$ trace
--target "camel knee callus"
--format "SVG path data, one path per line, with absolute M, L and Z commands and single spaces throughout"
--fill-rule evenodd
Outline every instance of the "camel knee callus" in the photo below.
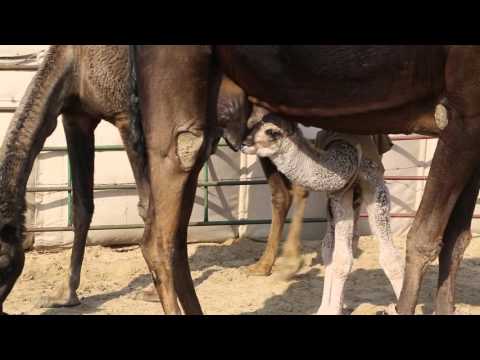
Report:
M 181 132 L 177 137 L 177 155 L 183 168 L 186 170 L 190 170 L 194 166 L 197 159 L 199 153 L 203 145 L 204 139 L 203 134 L 196 135 L 191 132 Z

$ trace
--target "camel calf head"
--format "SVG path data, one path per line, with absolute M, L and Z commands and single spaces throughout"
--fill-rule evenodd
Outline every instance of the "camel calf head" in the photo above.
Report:
M 255 155 L 262 157 L 271 157 L 287 151 L 285 139 L 299 131 L 297 125 L 273 114 L 268 114 L 259 122 L 255 125 L 251 132 L 247 137 L 242 145 L 242 152 L 246 154 Z

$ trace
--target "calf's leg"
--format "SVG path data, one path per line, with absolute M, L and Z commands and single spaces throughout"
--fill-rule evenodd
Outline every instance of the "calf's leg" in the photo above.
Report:
M 350 189 L 339 195 L 330 195 L 330 202 L 333 220 L 333 225 L 335 229 L 334 242 L 333 250 L 330 244 L 324 244 L 322 251 L 322 255 L 324 259 L 325 272 L 324 281 L 324 286 L 321 305 L 317 313 L 319 315 L 342 315 L 343 305 L 344 289 L 345 283 L 353 265 L 353 258 L 352 245 L 354 216 L 353 211 L 353 190 Z

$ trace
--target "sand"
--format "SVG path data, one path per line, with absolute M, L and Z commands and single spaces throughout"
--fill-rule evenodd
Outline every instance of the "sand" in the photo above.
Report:
M 248 276 L 244 268 L 258 259 L 264 246 L 261 242 L 245 239 L 235 241 L 231 240 L 221 244 L 200 244 L 188 245 L 193 277 L 199 298 L 205 314 L 240 314 L 244 315 L 265 314 L 314 314 L 321 303 L 323 280 L 323 267 L 319 258 L 319 241 L 305 242 L 303 246 L 305 265 L 297 276 L 288 282 L 280 279 L 274 274 L 269 277 Z M 31 252 L 27 254 L 25 269 L 16 286 L 5 303 L 4 311 L 11 314 L 78 314 L 91 315 L 114 314 L 163 314 L 159 303 L 150 303 L 134 299 L 135 295 L 151 282 L 140 249 L 136 246 L 127 248 L 117 248 L 91 247 L 87 248 L 79 295 L 82 305 L 72 308 L 43 309 L 38 306 L 41 297 L 51 294 L 65 278 L 69 262 L 70 250 L 65 250 L 55 253 Z M 354 263 L 354 267 L 346 286 L 345 302 L 353 315 L 378 314 L 394 301 L 394 293 L 378 263 L 378 243 L 371 237 L 362 237 L 359 244 L 361 253 Z M 467 251 L 458 279 L 457 304 L 459 310 L 468 314 L 480 314 L 480 241 L 475 237 Z M 428 268 L 417 309 L 417 314 L 431 314 L 436 285 L 438 267 L 435 262 Z M 405 238 L 395 239 L 396 244 L 404 250 Z

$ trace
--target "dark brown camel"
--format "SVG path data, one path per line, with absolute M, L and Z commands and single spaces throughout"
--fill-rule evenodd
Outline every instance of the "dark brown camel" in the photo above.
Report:
M 464 250 L 470 239 L 469 227 L 479 184 L 476 172 L 479 168 L 480 152 L 476 147 L 480 131 L 480 85 L 476 80 L 480 73 L 480 47 L 466 46 L 191 46 L 136 46 L 139 103 L 146 143 L 150 181 L 156 185 L 151 192 L 148 223 L 145 231 L 142 248 L 166 314 L 180 314 L 177 295 L 186 314 L 201 314 L 201 308 L 192 283 L 186 249 L 187 226 L 191 213 L 198 174 L 215 139 L 216 127 L 216 101 L 222 72 L 240 86 L 254 103 L 293 121 L 330 130 L 364 134 L 413 133 L 432 134 L 440 137 L 422 202 L 408 238 L 405 280 L 397 308 L 400 314 L 414 314 L 422 278 L 428 264 L 440 254 L 441 270 L 436 310 L 438 314 L 452 313 L 455 275 Z
M 144 220 L 148 203 L 149 182 L 146 176 L 144 154 L 140 153 L 141 134 L 132 134 L 130 130 L 130 119 L 128 46 L 93 46 L 55 45 L 50 47 L 44 61 L 28 88 L 12 120 L 3 145 L 0 166 L 1 239 L 0 264 L 0 313 L 4 300 L 13 285 L 12 279 L 20 273 L 20 265 L 23 261 L 23 252 L 19 252 L 24 224 L 23 211 L 25 204 L 26 183 L 34 160 L 42 148 L 45 140 L 56 128 L 58 115 L 62 115 L 72 173 L 74 226 L 74 241 L 68 278 L 58 289 L 54 295 L 41 301 L 43 306 L 71 306 L 80 304 L 76 292 L 80 282 L 81 269 L 89 226 L 93 215 L 94 131 L 102 118 L 118 128 L 132 166 L 140 198 L 139 213 Z M 18 264 L 7 262 L 11 253 L 18 257 Z
M 140 197 L 139 214 L 145 222 L 149 193 L 149 181 L 145 171 L 146 167 L 142 144 L 142 128 L 130 128 L 128 46 L 107 45 L 81 46 L 68 45 L 60 46 L 51 46 L 45 60 L 26 92 L 12 120 L 4 142 L 0 172 L 1 183 L 0 192 L 3 199 L 13 198 L 11 203 L 4 202 L 0 219 L 4 222 L 3 231 L 5 242 L 0 249 L 0 307 L 13 285 L 13 277 L 6 283 L 1 282 L 3 276 L 7 279 L 21 272 L 17 267 L 8 268 L 9 251 L 14 254 L 11 248 L 22 242 L 24 196 L 31 167 L 45 140 L 55 129 L 58 115 L 62 115 L 72 170 L 73 186 L 74 240 L 68 277 L 51 296 L 40 300 L 43 307 L 74 306 L 80 303 L 76 291 L 79 286 L 87 235 L 94 209 L 93 197 L 94 149 L 94 129 L 103 118 L 118 128 L 132 166 Z M 245 125 L 250 108 L 245 95 L 237 86 L 225 78 L 222 85 L 218 106 L 218 122 L 225 130 L 223 134 L 227 142 L 238 144 L 244 135 Z M 23 255 L 18 253 L 18 266 L 23 262 Z M 278 182 L 270 182 L 274 187 Z

